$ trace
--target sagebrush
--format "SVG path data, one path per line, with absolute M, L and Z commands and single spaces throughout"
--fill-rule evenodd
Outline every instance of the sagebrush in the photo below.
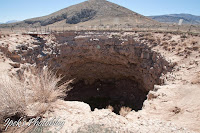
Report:
M 0 83 L 0 116 L 1 120 L 7 117 L 13 116 L 17 114 L 23 115 L 24 116 L 28 116 L 30 115 L 29 111 L 32 111 L 32 114 L 39 115 L 40 115 L 42 109 L 43 114 L 49 108 L 44 108 L 44 106 L 49 107 L 51 103 L 57 100 L 66 96 L 66 91 L 70 91 L 69 83 L 72 81 L 68 81 L 63 83 L 61 81 L 61 76 L 56 76 L 56 74 L 46 68 L 39 70 L 34 68 L 30 69 L 29 67 L 21 76 L 21 78 L 5 76 L 1 76 Z M 39 109 L 34 109 L 36 104 Z

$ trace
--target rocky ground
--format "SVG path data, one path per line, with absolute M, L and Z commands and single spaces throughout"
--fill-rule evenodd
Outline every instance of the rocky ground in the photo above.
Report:
M 130 75 L 139 73 L 135 80 L 142 85 L 145 91 L 149 91 L 147 98 L 144 102 L 142 109 L 138 112 L 132 111 L 125 116 L 121 116 L 114 113 L 108 109 L 95 109 L 93 112 L 88 104 L 81 102 L 59 100 L 52 104 L 49 110 L 42 116 L 49 119 L 58 116 L 65 118 L 65 126 L 58 132 L 131 132 L 152 133 L 159 132 L 163 133 L 170 132 L 181 133 L 200 132 L 200 84 L 200 69 L 199 65 L 200 61 L 200 37 L 187 34 L 159 33 L 140 32 L 78 32 L 74 33 L 56 34 L 37 37 L 32 37 L 28 35 L 15 34 L 5 35 L 1 35 L 0 40 L 0 48 L 1 52 L 0 65 L 0 71 L 1 75 L 7 74 L 12 75 L 21 72 L 25 66 L 36 63 L 39 66 L 52 64 L 61 73 L 68 74 L 68 78 L 81 77 L 85 82 L 89 84 L 94 82 L 91 77 L 101 78 L 105 80 L 113 76 L 117 79 Z M 88 68 L 96 67 L 102 74 L 94 75 L 94 69 L 90 70 L 90 74 L 86 74 Z M 80 62 L 89 61 L 101 62 L 101 64 L 90 63 L 88 66 Z M 117 50 L 114 44 L 118 44 L 121 48 Z M 53 127 L 44 130 L 54 131 Z M 100 70 L 102 65 L 105 65 L 103 70 Z M 112 64 L 112 67 L 108 67 L 108 63 Z M 132 64 L 141 64 L 136 67 Z M 111 71 L 103 71 L 106 68 Z M 82 70 L 80 73 L 74 70 Z M 148 67 L 151 63 L 156 64 Z M 88 67 L 77 67 L 82 65 Z M 130 68 L 135 68 L 131 72 Z M 109 47 L 104 46 L 108 43 Z M 142 68 L 138 66 L 147 66 Z M 22 128 L 17 131 L 21 132 Z M 62 65 L 67 64 L 66 67 Z M 57 59 L 51 60 L 48 59 Z

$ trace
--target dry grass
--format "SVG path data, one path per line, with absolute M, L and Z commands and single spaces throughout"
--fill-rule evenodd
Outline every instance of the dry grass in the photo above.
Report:
M 180 38 L 184 38 L 184 39 L 188 37 L 185 35 L 181 35 Z
M 166 41 L 165 40 L 162 44 L 162 46 L 168 46 L 170 44 Z
M 149 36 L 147 37 L 148 41 L 153 42 L 155 41 L 155 38 L 151 36 Z
M 110 110 L 113 111 L 114 111 L 114 108 L 110 105 L 109 105 L 105 108 Z
M 161 43 L 161 39 L 159 38 L 157 38 L 157 43 L 160 44 Z
M 193 45 L 197 44 L 197 41 L 194 41 L 194 40 L 190 43 Z
M 5 77 L 1 77 L 0 82 L 0 117 L 1 121 L 4 117 L 12 116 L 18 113 L 23 114 L 25 114 L 26 106 L 27 106 L 26 99 L 26 91 L 25 87 L 22 82 L 21 82 L 16 78 L 14 77 L 12 78 L 8 76 L 3 76 Z
M 56 101 L 57 99 L 62 98 L 66 96 L 66 92 L 70 89 L 68 86 L 71 81 L 58 85 L 59 81 L 61 81 L 62 77 L 57 77 L 54 73 L 45 68 L 45 69 L 41 70 L 31 69 L 26 70 L 20 79 L 13 77 L 12 78 L 7 76 L 2 77 L 0 81 L 0 115 L 1 120 L 7 117 L 14 116 L 17 114 L 28 116 L 31 117 L 29 111 L 33 111 L 32 112 L 31 114 L 42 115 L 39 113 L 45 113 L 52 102 Z
M 163 49 L 168 50 L 168 46 L 164 45 L 166 46 L 163 46 Z
M 64 83 L 58 86 L 59 80 L 60 82 L 62 78 L 60 76 L 58 77 L 51 71 L 47 70 L 49 69 L 44 69 L 40 71 L 36 69 L 30 69 L 25 73 L 23 78 L 26 85 L 28 89 L 31 92 L 32 98 L 31 97 L 32 102 L 39 102 L 46 103 L 53 102 L 59 98 L 62 98 L 66 96 L 66 91 L 68 91 L 69 90 L 68 85 L 71 81 Z
M 129 112 L 131 112 L 132 109 L 128 107 L 121 107 L 120 111 L 119 112 L 120 115 L 125 117 Z

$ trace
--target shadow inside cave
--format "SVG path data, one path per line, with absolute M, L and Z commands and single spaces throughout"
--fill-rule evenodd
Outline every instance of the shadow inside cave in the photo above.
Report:
M 105 108 L 109 105 L 110 105 L 114 108 L 114 112 L 118 114 L 119 114 L 120 108 L 124 106 L 129 107 L 136 111 L 141 110 L 143 105 L 143 102 L 146 100 L 148 92 L 146 91 L 142 85 L 135 81 L 127 79 L 123 79 L 119 80 L 110 79 L 108 80 L 99 80 L 91 84 L 86 83 L 82 80 L 72 84 L 73 89 L 69 92 L 68 91 L 68 95 L 65 99 L 65 100 L 70 101 L 82 101 L 90 105 L 92 111 L 96 108 L 101 109 Z

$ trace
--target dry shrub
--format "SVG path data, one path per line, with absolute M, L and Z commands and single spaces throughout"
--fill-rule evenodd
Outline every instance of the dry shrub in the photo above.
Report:
M 160 38 L 157 38 L 157 41 L 160 45 L 161 39 Z
M 23 76 L 24 81 L 29 91 L 30 89 L 30 95 L 32 96 L 31 100 L 34 100 L 31 102 L 37 102 L 46 103 L 53 102 L 59 98 L 64 98 L 66 95 L 66 91 L 68 91 L 70 90 L 69 86 L 68 86 L 71 81 L 66 82 L 59 85 L 58 86 L 59 80 L 60 82 L 62 78 L 60 76 L 58 77 L 51 71 L 50 71 L 46 68 L 42 70 L 41 71 L 33 68 L 34 69 L 28 69 L 24 75 Z
M 144 33 L 141 33 L 137 36 L 142 37 L 146 36 L 145 35 Z
M 146 33 L 143 35 L 148 36 L 152 36 L 152 34 L 150 33 Z
M 168 40 L 171 40 L 172 38 L 172 36 L 170 35 L 168 35 Z
M 194 41 L 194 40 L 190 43 L 193 45 L 197 44 L 197 41 Z
M 168 46 L 164 45 L 166 46 L 163 46 L 164 51 L 165 50 L 168 50 Z
M 162 41 L 166 41 L 167 39 L 165 36 L 162 40 Z
M 128 107 L 121 107 L 120 111 L 119 112 L 120 115 L 125 117 L 129 112 L 131 112 L 132 109 Z
M 162 45 L 167 46 L 165 45 L 169 45 L 169 43 L 165 41 L 165 42 L 162 43 Z
M 185 40 L 186 39 L 181 39 L 181 42 L 184 42 Z
M 147 36 L 147 40 L 151 42 L 154 42 L 155 40 L 156 39 L 152 36 Z
M 110 110 L 113 111 L 114 111 L 114 108 L 110 105 L 109 105 L 105 108 Z
M 27 106 L 26 99 L 26 91 L 25 87 L 22 82 L 21 82 L 15 77 L 3 76 L 0 80 L 0 119 L 1 121 L 4 117 L 13 116 L 18 113 L 23 114 L 25 114 L 26 106 Z
M 170 46 L 175 46 L 179 44 L 175 42 L 174 42 L 170 44 L 172 45 Z
M 56 101 L 57 99 L 62 98 L 66 95 L 66 90 L 67 92 L 70 88 L 68 86 L 71 81 L 66 82 L 59 85 L 58 86 L 59 80 L 60 82 L 62 78 L 60 76 L 58 77 L 51 71 L 50 71 L 46 68 L 42 69 L 44 70 L 30 69 L 29 69 L 21 76 L 20 81 L 18 78 L 5 76 L 0 80 L 0 115 L 1 120 L 7 117 L 15 116 L 16 114 L 20 114 L 20 116 L 36 117 L 35 115 L 40 115 L 41 117 L 41 113 L 45 113 L 52 102 Z M 35 114 L 33 115 L 35 116 L 30 116 L 30 114 Z M 35 108 L 37 107 L 38 109 Z M 32 111 L 31 113 L 29 112 Z
M 188 37 L 185 35 L 181 35 L 180 38 L 184 38 L 184 39 Z
M 199 47 L 197 46 L 195 46 L 192 48 L 194 51 L 198 51 L 199 49 Z
M 178 107 L 176 107 L 171 111 L 174 112 L 176 114 L 180 113 L 181 111 L 182 110 Z
M 187 44 L 185 43 L 183 43 L 183 46 L 187 46 Z

